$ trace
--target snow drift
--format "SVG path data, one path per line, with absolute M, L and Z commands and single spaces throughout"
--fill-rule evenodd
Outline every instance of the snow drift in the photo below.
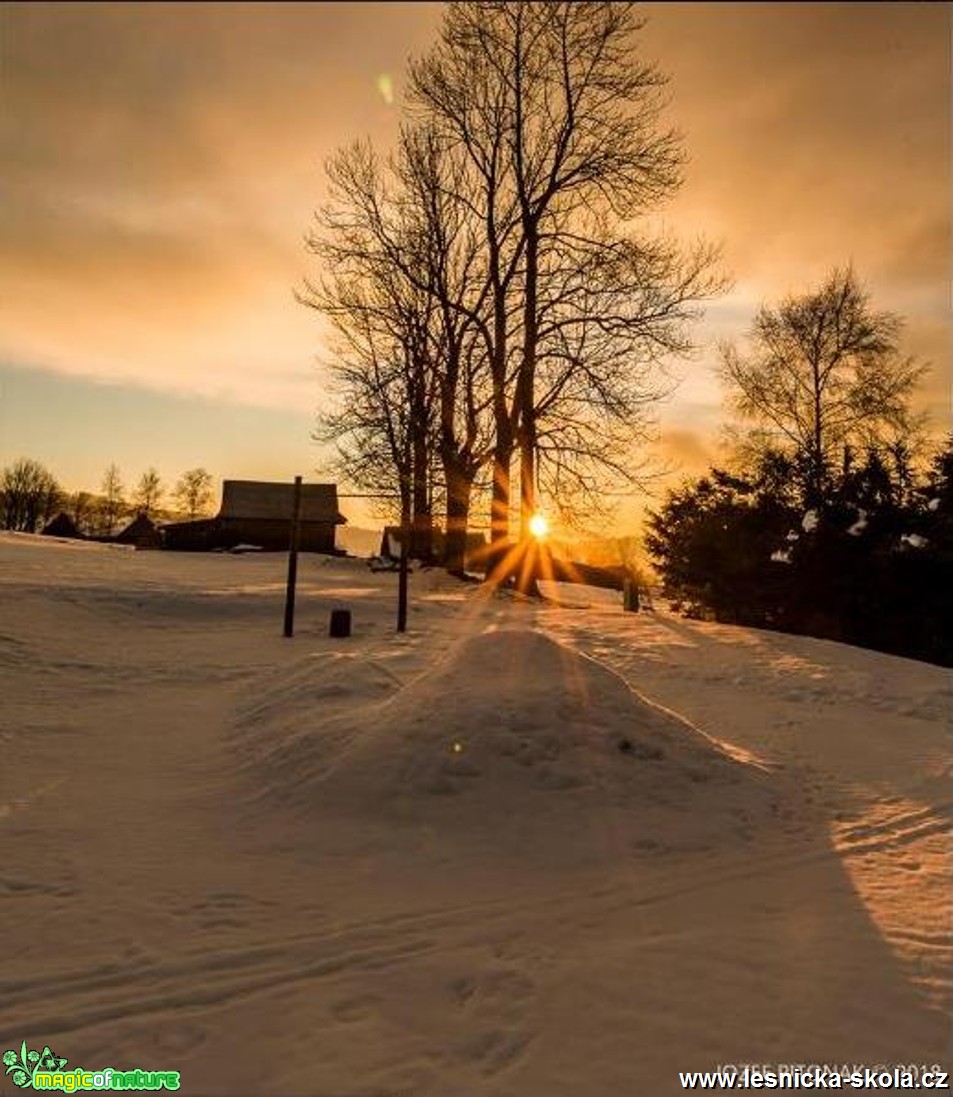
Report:
M 704 848 L 748 835 L 779 810 L 770 776 L 756 766 L 738 760 L 683 719 L 637 695 L 609 668 L 536 631 L 489 631 L 457 642 L 433 668 L 399 689 L 379 665 L 343 657 L 299 666 L 244 708 L 238 719 L 242 759 L 254 770 L 256 787 L 276 804 L 314 810 L 333 808 L 356 811 L 390 823 L 439 825 L 443 831 L 499 843 L 503 831 L 511 848 L 554 828 L 564 832 L 562 849 L 591 856 L 610 840 L 612 853 Z M 374 702 L 335 713 L 336 701 L 377 695 Z

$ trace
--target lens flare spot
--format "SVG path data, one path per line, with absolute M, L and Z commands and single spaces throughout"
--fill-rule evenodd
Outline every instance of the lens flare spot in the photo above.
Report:
M 548 535 L 549 529 L 549 524 L 545 516 L 540 513 L 534 513 L 530 519 L 529 524 L 529 530 L 532 536 L 538 540 L 543 539 Z
M 451 753 L 459 754 L 463 752 L 464 748 L 462 743 L 458 741 L 454 741 L 451 746 Z
M 394 86 L 392 78 L 388 73 L 382 73 L 377 76 L 376 86 L 384 101 L 388 105 L 393 105 L 394 101 Z

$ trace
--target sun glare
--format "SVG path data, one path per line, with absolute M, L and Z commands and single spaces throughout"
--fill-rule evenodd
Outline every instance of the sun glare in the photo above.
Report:
M 380 73 L 377 79 L 377 88 L 383 99 L 387 105 L 393 105 L 394 101 L 394 85 L 392 77 L 387 73 Z
M 539 513 L 535 513 L 530 519 L 529 524 L 529 530 L 532 536 L 538 540 L 545 538 L 549 531 L 549 524 L 545 516 Z

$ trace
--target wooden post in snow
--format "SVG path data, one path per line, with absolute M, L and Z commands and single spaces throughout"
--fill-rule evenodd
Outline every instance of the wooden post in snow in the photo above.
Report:
M 638 584 L 631 576 L 626 576 L 624 580 L 623 589 L 623 607 L 626 612 L 639 612 L 640 608 L 640 602 Z
M 406 632 L 408 607 L 408 588 L 410 524 L 405 517 L 401 525 L 399 569 L 398 580 L 398 597 L 397 632 L 402 633 Z
M 302 476 L 295 476 L 294 484 L 293 501 L 289 541 L 289 550 L 286 597 L 284 620 L 284 636 L 288 638 L 293 637 L 297 567 L 297 560 L 299 541 Z

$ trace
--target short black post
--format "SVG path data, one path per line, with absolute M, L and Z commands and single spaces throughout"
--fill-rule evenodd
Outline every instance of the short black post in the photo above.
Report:
M 624 579 L 623 598 L 623 607 L 626 612 L 639 612 L 640 608 L 640 603 L 638 586 L 634 579 L 627 577 Z
M 331 611 L 329 626 L 329 636 L 333 638 L 348 638 L 351 634 L 351 612 L 347 609 L 335 609 Z
M 284 636 L 288 638 L 293 637 L 297 566 L 297 560 L 299 541 L 301 494 L 301 488 L 302 480 L 301 476 L 296 476 L 294 482 L 293 505 L 289 541 L 289 552 L 284 625 Z
M 398 599 L 397 632 L 402 633 L 406 632 L 408 607 L 409 540 L 410 536 L 409 525 L 406 520 L 401 524 L 400 545 L 400 558 L 398 580 Z

